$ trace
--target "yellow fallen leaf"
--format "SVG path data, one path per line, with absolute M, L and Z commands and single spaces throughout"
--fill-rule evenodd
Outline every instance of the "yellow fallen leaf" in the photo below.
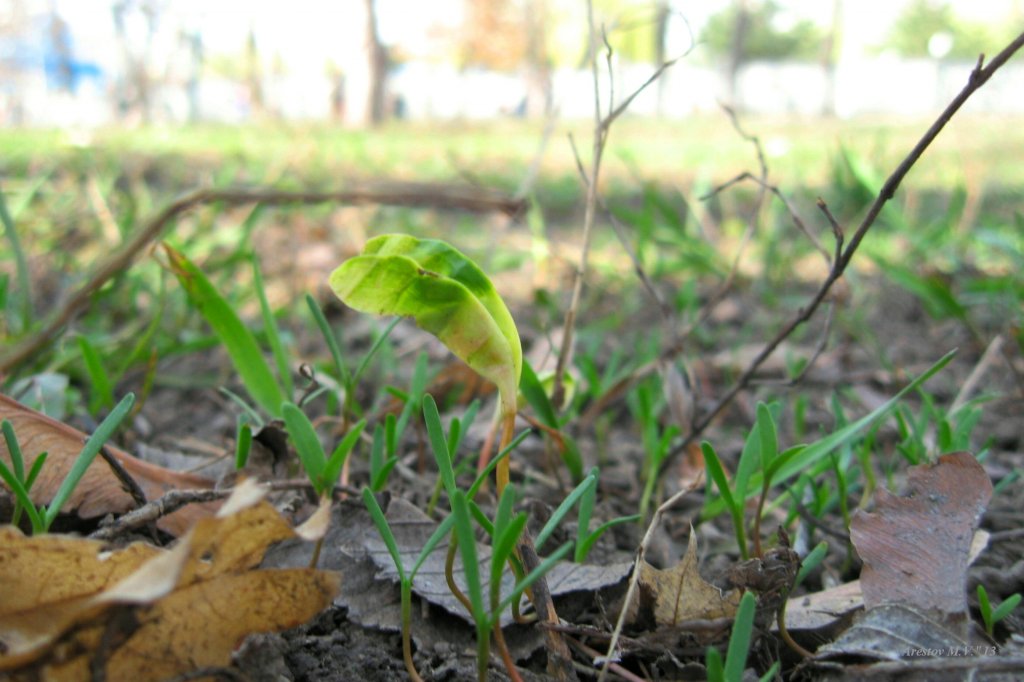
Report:
M 0 527 L 0 592 L 0 623 L 12 613 L 43 604 L 97 594 L 133 572 L 147 560 L 161 552 L 158 548 L 142 543 L 135 543 L 115 552 L 106 551 L 102 542 L 60 535 L 46 535 L 26 537 L 15 526 Z
M 229 665 L 232 651 L 249 633 L 274 631 L 301 624 L 329 605 L 340 584 L 339 574 L 309 569 L 255 570 L 269 545 L 297 535 L 252 485 L 243 485 L 224 507 L 235 513 L 202 520 L 169 551 L 140 544 L 106 553 L 99 542 L 58 536 L 26 538 L 16 528 L 0 528 L 0 638 L 0 673 L 11 673 L 14 679 L 74 680 L 90 678 L 90 665 L 103 665 L 107 679 L 158 680 L 181 675 L 202 667 Z

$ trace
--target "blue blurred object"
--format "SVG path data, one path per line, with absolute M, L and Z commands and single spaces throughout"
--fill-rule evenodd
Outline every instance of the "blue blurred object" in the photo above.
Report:
M 49 19 L 46 38 L 43 42 L 43 67 L 50 89 L 63 90 L 75 94 L 81 82 L 91 79 L 100 84 L 104 74 L 96 63 L 79 61 L 74 58 L 72 37 L 68 24 L 58 14 L 52 14 Z

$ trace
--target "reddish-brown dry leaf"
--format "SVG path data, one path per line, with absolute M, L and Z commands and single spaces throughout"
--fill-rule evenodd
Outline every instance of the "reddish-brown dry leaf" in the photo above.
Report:
M 925 612 L 954 616 L 965 613 L 967 606 L 965 586 L 971 545 L 977 523 L 992 495 L 992 485 L 983 468 L 971 453 L 960 452 L 941 456 L 935 465 L 911 467 L 908 473 L 907 492 L 900 498 L 880 489 L 876 494 L 876 511 L 872 513 L 858 511 L 850 524 L 851 539 L 864 564 L 861 577 L 865 606 L 870 609 L 884 602 L 899 603 Z
M 47 459 L 30 493 L 34 504 L 48 504 L 53 498 L 88 438 L 85 434 L 0 394 L 0 420 L 9 420 L 14 428 L 25 462 L 26 472 L 39 454 L 48 452 Z M 111 513 L 120 514 L 135 508 L 134 501 L 105 461 L 97 457 L 62 509 L 64 513 L 74 513 L 83 518 L 93 518 Z M 205 489 L 213 487 L 213 481 L 193 474 L 172 471 L 141 460 L 109 444 L 106 448 L 138 484 L 149 501 L 175 489 Z M 210 515 L 216 504 L 189 505 L 159 520 L 158 527 L 174 535 L 180 535 L 198 519 Z M 0 458 L 10 467 L 11 461 L 5 440 L 0 437 Z

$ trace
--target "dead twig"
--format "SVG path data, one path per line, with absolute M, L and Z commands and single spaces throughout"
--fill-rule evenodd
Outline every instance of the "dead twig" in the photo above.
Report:
M 679 491 L 657 508 L 638 549 L 631 578 L 622 606 L 605 655 L 605 661 L 597 682 L 603 682 L 606 678 L 607 673 L 612 662 L 616 660 L 615 652 L 625 621 L 628 610 L 637 593 L 641 571 L 641 566 L 656 529 L 661 522 L 663 516 L 685 496 L 703 485 L 703 475 L 696 478 L 691 485 Z
M 751 181 L 772 194 L 782 203 L 797 229 L 807 237 L 817 251 L 823 255 L 827 266 L 831 268 L 832 257 L 819 240 L 808 228 L 791 203 L 778 186 L 768 183 L 762 178 L 755 176 L 748 171 L 744 171 L 735 177 L 712 190 L 700 198 L 701 201 L 706 201 L 727 189 L 744 181 Z
M 115 275 L 126 269 L 140 252 L 159 237 L 174 219 L 202 205 L 217 202 L 229 205 L 259 204 L 274 205 L 330 203 L 347 204 L 376 204 L 455 209 L 480 212 L 499 211 L 515 215 L 526 209 L 526 201 L 495 192 L 431 184 L 395 183 L 344 191 L 324 192 L 286 191 L 270 189 L 201 189 L 190 192 L 173 201 L 154 216 L 136 233 L 100 263 L 87 278 L 46 320 L 40 329 L 0 354 L 0 377 L 33 355 L 52 340 L 89 302 L 93 294 Z
M 648 79 L 616 106 L 614 102 L 614 78 L 609 78 L 609 109 L 607 115 L 602 117 L 597 54 L 597 28 L 594 16 L 592 0 L 587 1 L 590 42 L 589 62 L 591 67 L 594 92 L 594 124 L 591 167 L 588 177 L 583 230 L 583 241 L 578 266 L 576 270 L 570 302 L 564 321 L 562 341 L 558 355 L 552 392 L 552 403 L 559 409 L 564 401 L 564 390 L 563 379 L 566 368 L 571 366 L 575 324 L 588 263 L 598 199 L 597 191 L 602 158 L 612 123 L 624 113 L 639 94 L 659 79 L 666 70 L 688 54 L 690 50 L 678 57 L 660 65 Z M 609 71 L 611 75 L 612 49 L 603 33 Z
M 600 653 L 583 643 L 573 637 L 566 636 L 570 644 L 592 660 L 594 665 L 598 663 L 602 657 Z M 645 682 L 644 678 L 638 676 L 615 662 L 608 662 L 608 666 L 610 670 L 622 678 L 631 682 Z
M 685 448 L 698 437 L 739 392 L 745 389 L 760 366 L 793 331 L 811 318 L 830 293 L 832 287 L 843 275 L 858 248 L 884 207 L 893 197 L 905 177 L 965 102 L 989 80 L 1024 44 L 1023 32 L 985 66 L 983 54 L 970 74 L 967 83 L 943 111 L 887 179 L 849 242 L 834 261 L 828 275 L 814 296 L 763 348 L 751 362 L 727 393 L 721 397 L 711 409 L 695 423 L 693 429 L 662 463 L 661 472 L 665 471 Z
M 99 454 L 109 466 L 116 477 L 117 477 L 125 491 L 130 494 L 138 508 L 143 506 L 147 503 L 145 494 L 139 485 L 135 480 L 125 469 L 104 444 L 100 449 Z
M 995 361 L 996 355 L 1001 353 L 1005 338 L 1000 334 L 995 336 L 989 344 L 977 363 L 963 383 L 961 387 L 949 409 L 950 414 L 955 412 L 966 403 L 984 375 Z
M 154 522 L 163 517 L 189 504 L 209 502 L 224 499 L 230 495 L 231 490 L 173 490 L 159 498 L 123 515 L 109 525 L 99 528 L 88 536 L 92 540 L 110 541 L 119 536 Z

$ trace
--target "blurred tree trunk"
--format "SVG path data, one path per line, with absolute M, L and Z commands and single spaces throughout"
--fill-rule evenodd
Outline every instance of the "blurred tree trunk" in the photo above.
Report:
M 735 19 L 727 67 L 727 92 L 729 103 L 734 109 L 739 109 L 738 94 L 738 78 L 739 72 L 745 60 L 745 51 L 750 21 L 750 10 L 748 0 L 736 0 L 736 8 Z
M 376 125 L 382 122 L 385 116 L 385 83 L 387 68 L 387 55 L 385 49 L 380 41 L 374 0 L 364 0 L 366 16 L 366 48 L 369 56 L 370 80 L 370 89 L 368 95 L 368 124 Z
M 245 79 L 249 94 L 250 114 L 256 116 L 261 116 L 265 113 L 266 107 L 264 93 L 262 67 L 258 46 L 255 35 L 254 29 L 250 26 L 247 38 L 245 65 Z
M 656 67 L 660 68 L 667 62 L 667 40 L 670 9 L 668 0 L 659 0 L 656 7 L 654 39 L 655 43 L 654 47 Z M 656 81 L 656 112 L 659 117 L 663 116 L 664 110 L 665 91 L 667 86 L 667 79 L 664 75 Z
M 149 123 L 152 117 L 151 45 L 158 26 L 159 18 L 159 8 L 156 0 L 119 0 L 111 6 L 114 21 L 116 38 L 123 61 L 123 73 L 119 76 L 116 86 L 118 112 L 123 117 L 134 112 L 139 115 L 143 123 Z M 129 35 L 128 22 L 133 17 L 142 19 L 142 25 L 134 21 L 135 34 L 141 26 L 145 36 Z
M 386 50 L 380 42 L 374 0 L 363 0 L 362 4 L 364 33 L 363 49 L 352 55 L 350 61 L 339 79 L 343 79 L 344 97 L 343 114 L 347 124 L 358 127 L 373 126 L 382 122 L 385 117 L 385 84 L 387 73 L 387 57 Z
M 836 70 L 839 51 L 840 28 L 842 11 L 842 0 L 833 0 L 832 5 L 830 27 L 822 46 L 821 63 L 825 78 L 825 92 L 821 115 L 831 117 L 836 115 Z
M 526 90 L 525 115 L 532 118 L 546 115 L 550 110 L 552 102 L 552 83 L 551 64 L 547 42 L 548 9 L 546 0 L 528 0 L 524 3 L 526 35 L 527 41 L 525 55 L 526 79 Z
M 188 101 L 188 119 L 190 123 L 196 123 L 200 117 L 200 111 L 199 92 L 204 58 L 203 53 L 202 33 L 198 30 L 191 30 L 182 35 L 189 51 L 189 66 L 186 85 L 186 89 Z

